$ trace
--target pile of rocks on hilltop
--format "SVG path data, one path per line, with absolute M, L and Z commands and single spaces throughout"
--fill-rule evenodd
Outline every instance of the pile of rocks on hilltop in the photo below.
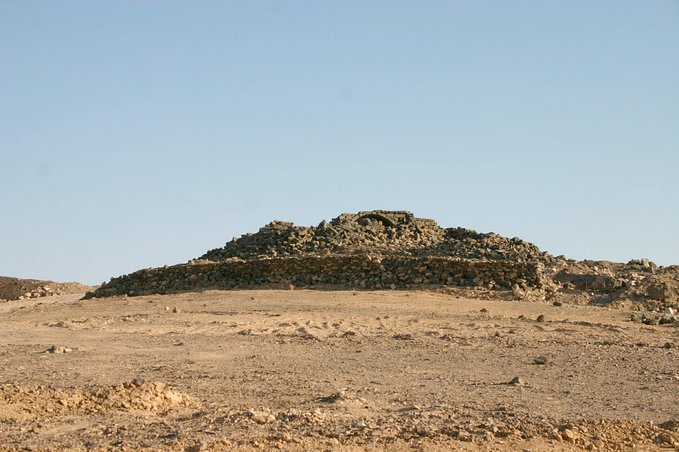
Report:
M 245 260 L 268 257 L 272 258 L 311 255 L 346 254 L 395 255 L 405 256 L 445 256 L 470 259 L 507 260 L 517 262 L 539 261 L 548 264 L 558 260 L 534 245 L 517 238 L 509 239 L 493 233 L 481 233 L 463 228 L 442 228 L 433 220 L 414 217 L 412 213 L 403 211 L 368 211 L 355 214 L 343 214 L 329 222 L 323 221 L 317 226 L 305 227 L 296 226 L 289 222 L 274 221 L 261 228 L 257 233 L 244 235 L 229 242 L 223 247 L 209 251 L 199 258 L 215 261 L 237 258 Z

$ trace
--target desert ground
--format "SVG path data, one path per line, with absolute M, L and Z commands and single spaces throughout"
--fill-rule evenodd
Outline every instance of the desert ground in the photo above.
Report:
M 593 450 L 671 450 L 679 447 L 679 330 L 678 325 L 646 325 L 630 319 L 634 312 L 621 308 L 479 298 L 465 289 L 456 292 L 398 291 L 243 290 L 81 300 L 82 293 L 0 303 L 0 450 L 384 450 L 487 450 L 512 451 Z

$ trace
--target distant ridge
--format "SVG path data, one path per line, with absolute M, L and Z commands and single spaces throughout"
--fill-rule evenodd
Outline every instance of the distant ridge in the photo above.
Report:
M 0 276 L 0 301 L 22 300 L 56 295 L 85 293 L 94 287 L 73 282 L 66 283 L 50 281 L 29 279 L 24 279 L 12 277 Z

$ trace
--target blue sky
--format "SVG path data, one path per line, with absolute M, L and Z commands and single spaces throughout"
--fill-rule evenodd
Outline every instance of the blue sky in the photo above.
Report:
M 98 283 L 140 268 L 182 262 L 278 218 L 309 226 L 344 212 L 372 209 L 408 210 L 446 226 L 461 226 L 525 239 L 552 253 L 571 257 L 624 261 L 645 256 L 663 265 L 679 264 L 679 1 L 344 1 L 340 2 L 284 1 L 110 1 L 0 1 L 0 275 Z

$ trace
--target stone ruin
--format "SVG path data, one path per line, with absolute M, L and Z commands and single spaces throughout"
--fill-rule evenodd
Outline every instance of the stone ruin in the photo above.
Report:
M 441 228 L 434 220 L 418 218 L 408 211 L 374 211 L 341 214 L 330 222 L 322 221 L 318 226 L 301 227 L 289 222 L 273 221 L 254 233 L 245 234 L 185 264 L 142 270 L 113 279 L 87 296 L 96 296 L 157 294 L 206 289 L 271 288 L 400 289 L 436 285 L 494 288 L 538 288 L 544 285 L 544 266 L 556 259 L 535 246 L 517 238 L 509 239 L 493 233 L 484 234 L 462 228 Z
M 272 288 L 375 289 L 405 289 L 450 286 L 490 289 L 510 289 L 515 293 L 538 290 L 549 296 L 577 296 L 591 303 L 608 303 L 622 298 L 641 301 L 657 309 L 676 309 L 679 298 L 679 267 L 658 267 L 647 259 L 634 260 L 624 264 L 601 261 L 576 261 L 553 256 L 518 238 L 508 238 L 492 233 L 482 233 L 462 228 L 442 228 L 434 220 L 418 218 L 409 212 L 376 210 L 354 213 L 343 213 L 329 222 L 323 221 L 317 226 L 304 227 L 281 221 L 273 221 L 254 233 L 248 233 L 183 264 L 142 270 L 112 279 L 86 297 L 157 294 L 213 289 Z
M 347 214 L 342 214 L 330 222 L 323 221 L 316 227 L 298 227 L 289 222 L 274 221 L 263 227 L 257 233 L 244 235 L 234 239 L 223 247 L 209 251 L 199 258 L 212 261 L 224 261 L 231 258 L 237 258 L 245 260 L 290 257 L 344 255 L 369 255 L 411 257 L 451 257 L 465 259 L 520 262 L 550 262 L 554 260 L 548 253 L 541 252 L 536 246 L 517 238 L 509 239 L 492 233 L 484 234 L 462 228 L 441 228 L 434 220 L 418 218 L 408 211 L 387 211 L 378 210 Z

